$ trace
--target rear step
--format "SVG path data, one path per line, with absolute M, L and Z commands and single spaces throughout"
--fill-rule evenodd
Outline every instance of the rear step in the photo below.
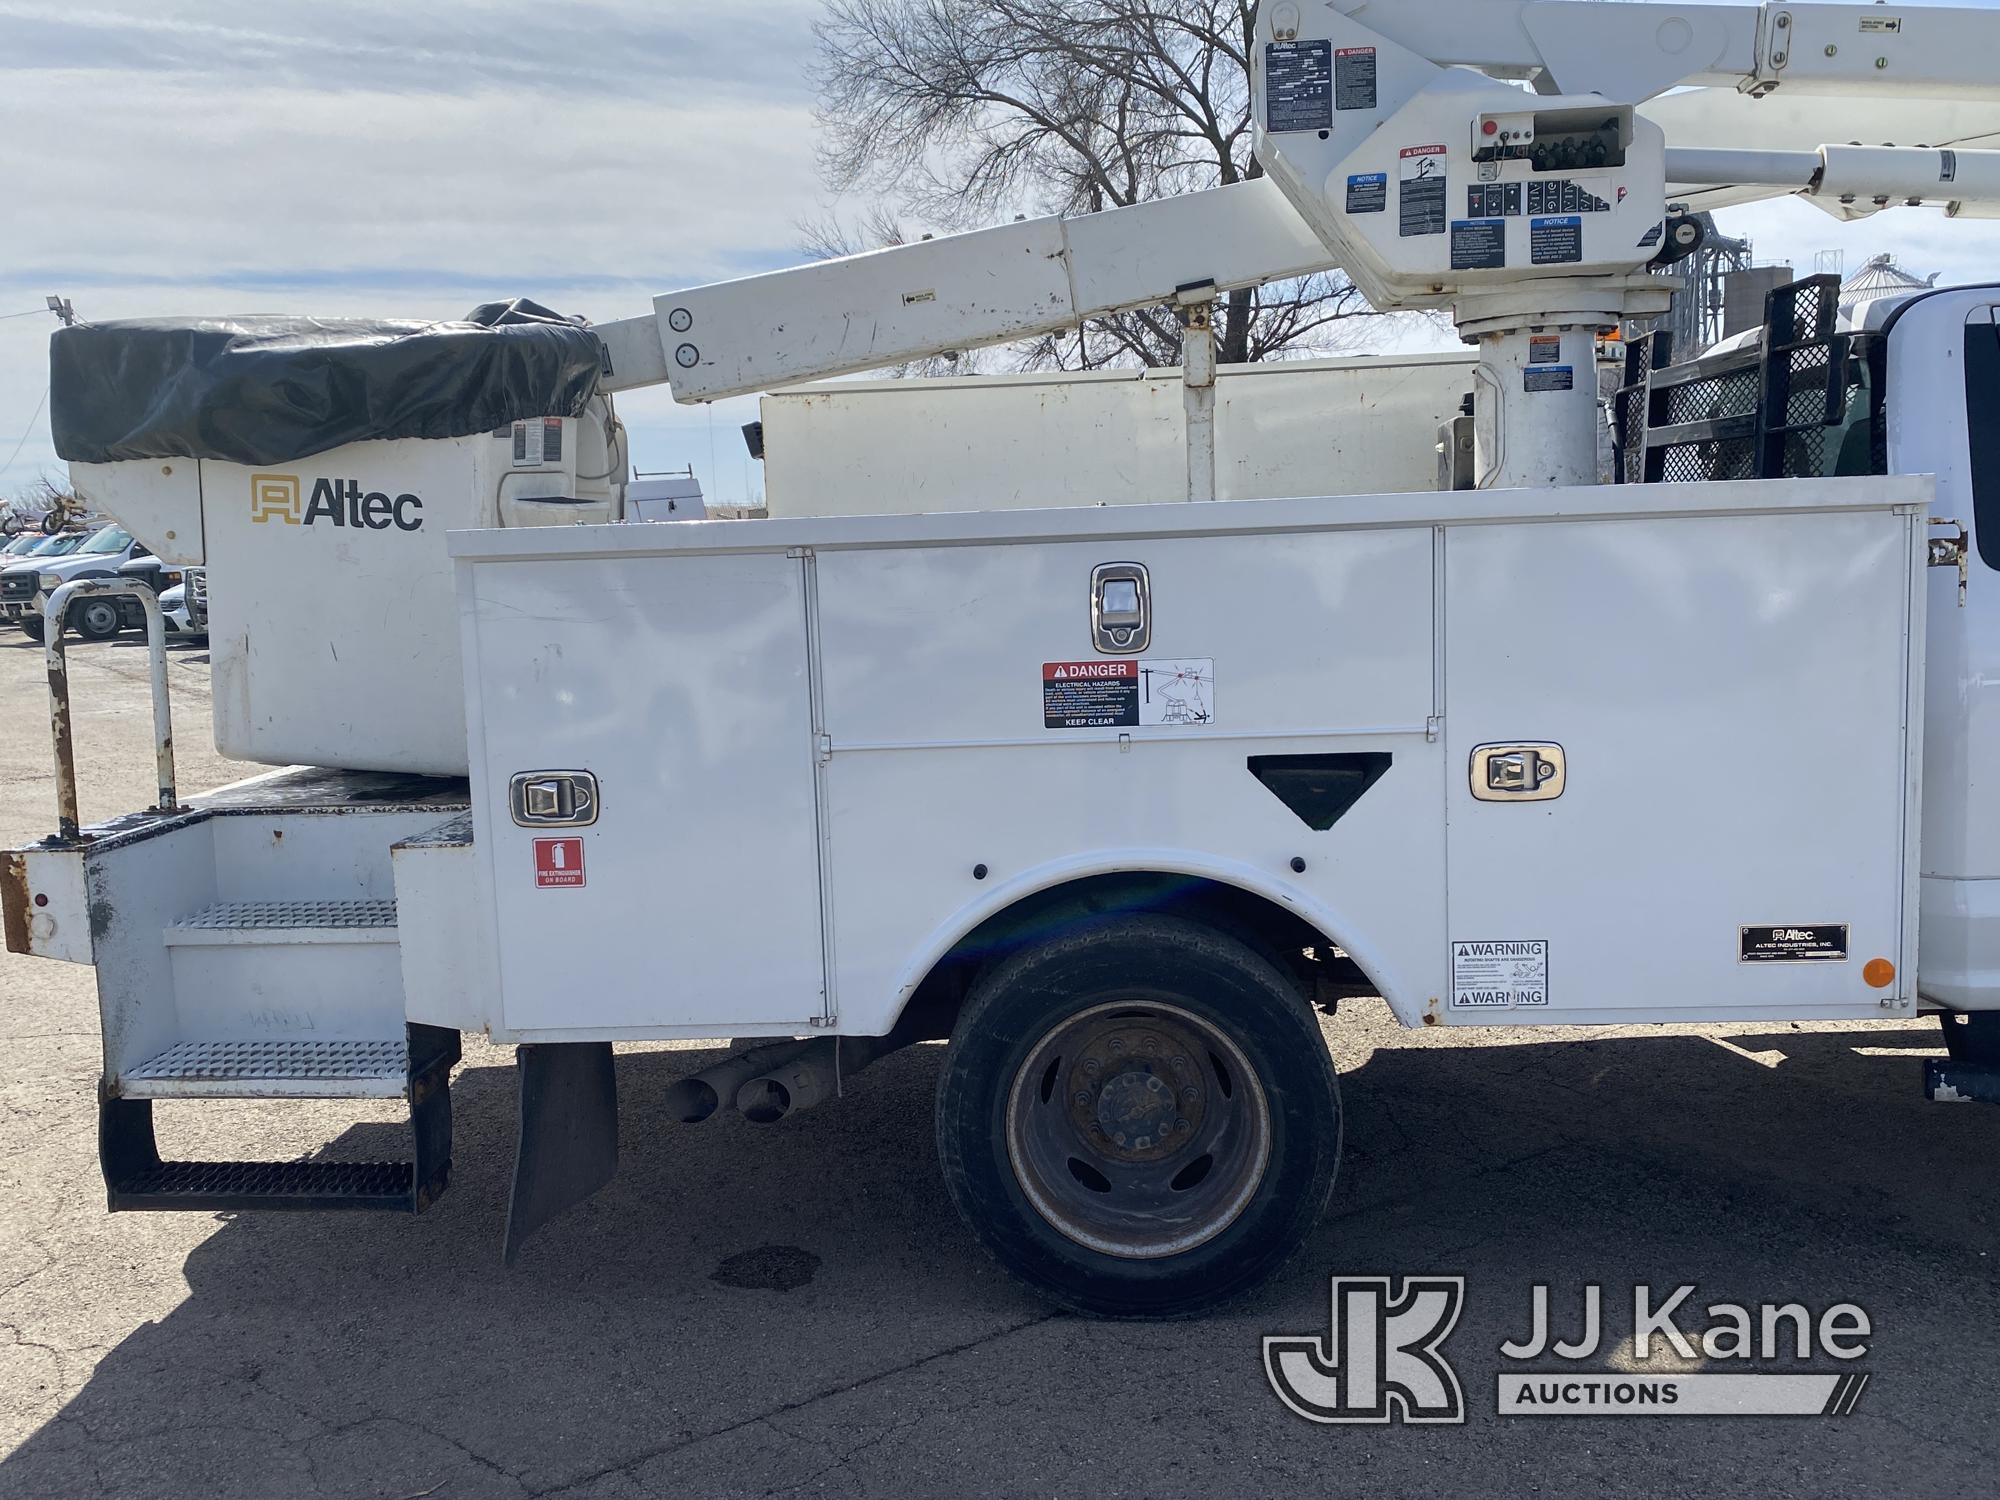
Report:
M 461 1057 L 458 1031 L 410 1023 L 405 1042 L 184 1042 L 126 1074 L 119 1094 L 100 1088 L 100 1159 L 110 1211 L 363 1210 L 421 1212 L 448 1186 L 451 1162 L 450 1069 Z M 409 1097 L 414 1159 L 400 1162 L 162 1162 L 153 1127 L 154 1096 L 258 1097 L 267 1084 L 288 1098 L 314 1094 L 316 1084 L 341 1097 Z M 386 1059 L 398 1065 L 393 1074 L 381 1073 Z
M 401 1098 L 407 1093 L 409 1047 L 403 1039 L 328 1041 L 280 1040 L 238 1041 L 183 1041 L 123 1072 L 119 1091 L 126 1098 L 202 1097 L 300 1097 Z

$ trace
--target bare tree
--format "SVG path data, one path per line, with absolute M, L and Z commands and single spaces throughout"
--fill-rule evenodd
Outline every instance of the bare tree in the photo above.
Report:
M 1251 149 L 1250 64 L 1257 0 L 829 0 L 817 26 L 822 170 L 837 191 L 873 190 L 944 229 L 974 228 L 1016 210 L 1074 215 L 1262 176 Z M 1351 343 L 1341 323 L 1369 311 L 1356 290 L 1335 273 L 1224 294 L 1217 353 L 1226 362 L 1245 362 Z M 1026 345 L 1027 367 L 1067 368 L 1119 363 L 1174 364 L 1181 338 L 1171 309 L 1159 306 L 1091 321 L 1082 329 Z M 834 248 L 845 237 L 820 231 L 823 248 Z

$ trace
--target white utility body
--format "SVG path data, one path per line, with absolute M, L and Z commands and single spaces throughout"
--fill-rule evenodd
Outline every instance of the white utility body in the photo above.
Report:
M 985 919 L 1063 883 L 1141 869 L 1223 883 L 1279 903 L 1354 957 L 1406 1025 L 1879 1015 L 1915 1004 L 1915 845 L 1927 480 L 1834 480 L 1370 496 L 920 516 L 465 533 L 455 539 L 473 732 L 472 796 L 501 965 L 483 1027 L 515 1041 L 734 1034 L 887 1033 L 930 969 Z M 603 811 L 582 835 L 586 881 L 558 892 L 538 884 L 533 845 L 546 831 L 510 818 L 509 780 L 553 755 L 593 768 Z M 1382 758 L 1382 770 L 1331 828 L 1314 830 L 1255 774 L 1263 757 Z M 1150 579 L 1152 643 L 1140 658 L 1096 657 L 1090 635 L 1090 575 L 1107 562 L 1137 562 Z M 1477 801 L 1465 771 L 1476 746 L 1539 743 L 1563 759 L 1568 783 L 1553 800 Z M 1739 926 L 1837 920 L 1851 925 L 1852 963 L 1741 962 Z M 1524 938 L 1542 943 L 1537 984 L 1497 998 L 1459 946 Z M 1130 668 L 1071 717 L 1049 664 Z M 1863 982 L 1861 960 L 1880 955 L 1902 976 L 1888 989 Z M 1186 715 L 1165 708 L 1175 668 L 1191 671 Z
M 0 865 L 8 947 L 97 966 L 104 1034 L 99 1153 L 112 1209 L 425 1208 L 449 1179 L 450 1070 L 467 1029 L 519 1044 L 520 1126 L 506 1253 L 615 1169 L 618 1041 L 739 1038 L 667 1097 L 676 1116 L 774 1119 L 839 1093 L 844 1077 L 904 1043 L 947 1037 L 936 1116 L 944 1179 L 971 1229 L 1010 1270 L 1062 1306 L 1124 1315 L 1202 1309 L 1252 1288 L 1305 1239 L 1331 1191 L 1342 1116 L 1315 1009 L 1379 994 L 1409 1026 L 1900 1017 L 1941 1009 L 1952 1061 L 1926 1067 L 1936 1098 L 2000 1097 L 2000 820 L 1976 769 L 2000 752 L 2000 450 L 2000 291 L 1945 290 L 1842 330 L 1825 278 L 1774 291 L 1760 346 L 1675 366 L 1663 335 L 1628 340 L 1606 485 L 1599 344 L 1665 309 L 1663 265 L 1697 243 L 1681 205 L 1797 191 L 1845 216 L 1925 198 L 1970 215 L 2000 204 L 1995 12 L 1878 7 L 1284 2 L 1258 7 L 1252 106 L 1263 180 L 1071 220 L 1040 220 L 659 297 L 650 315 L 582 331 L 544 310 L 365 336 L 331 354 L 398 424 L 371 437 L 346 410 L 288 408 L 292 331 L 223 328 L 191 387 L 176 325 L 64 329 L 51 407 L 84 491 L 172 562 L 207 565 L 216 598 L 217 742 L 234 755 L 311 762 L 184 804 L 175 796 L 157 608 L 151 601 L 161 798 L 154 808 L 86 828 L 76 807 L 63 611 L 119 583 L 66 585 L 48 604 L 59 832 Z M 769 389 L 1062 328 L 1134 305 L 1170 306 L 1187 332 L 1173 423 L 1156 401 L 1046 406 L 1015 440 L 1056 453 L 1140 420 L 1178 432 L 1178 474 L 1104 455 L 1049 475 L 1042 501 L 982 480 L 969 507 L 921 463 L 871 485 L 850 433 L 824 495 L 788 479 L 790 518 L 633 525 L 612 392 L 670 379 L 681 401 Z M 1217 290 L 1342 266 L 1379 308 L 1449 307 L 1473 359 L 1429 362 L 1373 427 L 1300 442 L 1299 377 L 1217 373 L 1209 311 Z M 405 1096 L 412 1161 L 168 1162 L 152 1133 L 156 1099 Z M 141 353 L 216 423 L 164 428 L 142 388 L 115 401 L 64 372 L 145 369 Z M 333 652 L 290 615 L 299 589 L 351 585 L 371 608 Z M 1394 362 L 1318 373 L 1365 410 L 1386 400 Z M 1840 148 L 1847 108 L 1927 147 Z M 1287 456 L 1258 471 L 1259 420 L 1282 407 Z M 417 379 L 394 363 L 402 337 L 442 350 Z M 1343 486 L 1343 452 L 1385 478 Z

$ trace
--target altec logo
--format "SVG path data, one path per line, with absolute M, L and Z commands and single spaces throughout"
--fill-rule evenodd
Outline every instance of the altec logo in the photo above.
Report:
M 423 527 L 423 500 L 412 492 L 392 496 L 383 491 L 364 491 L 359 481 L 328 478 L 315 478 L 309 498 L 302 503 L 302 483 L 298 475 L 259 472 L 250 477 L 250 514 L 253 522 L 313 525 L 323 523 L 342 528 L 415 531 Z

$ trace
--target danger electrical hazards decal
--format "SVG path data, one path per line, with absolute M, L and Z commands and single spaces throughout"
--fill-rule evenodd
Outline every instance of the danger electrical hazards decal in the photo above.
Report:
M 1042 667 L 1042 698 L 1045 729 L 1059 729 L 1208 724 L 1214 719 L 1214 668 L 1212 659 L 1100 660 L 1043 663 Z
M 1406 237 L 1447 233 L 1447 202 L 1446 148 L 1442 143 L 1401 148 L 1399 152 L 1399 236 Z

